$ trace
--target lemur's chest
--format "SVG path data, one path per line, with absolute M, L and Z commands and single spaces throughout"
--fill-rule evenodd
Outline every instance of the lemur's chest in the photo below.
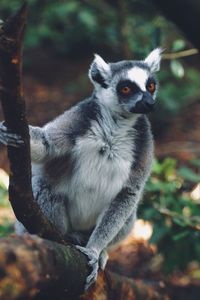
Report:
M 75 162 L 73 173 L 68 179 L 67 186 L 65 183 L 65 189 L 68 194 L 71 218 L 77 229 L 80 227 L 83 228 L 83 223 L 86 229 L 94 226 L 97 218 L 114 197 L 115 198 L 126 182 L 128 180 L 133 160 L 133 151 L 134 149 L 133 136 L 129 133 L 123 130 L 105 132 L 99 126 L 93 126 L 84 137 L 79 137 L 76 142 L 72 155 Z
M 75 175 L 77 181 L 79 179 L 91 188 L 103 190 L 103 184 L 107 186 L 108 185 L 113 184 L 117 187 L 113 189 L 115 190 L 118 186 L 120 187 L 128 178 L 133 158 L 133 138 L 131 138 L 115 132 L 109 135 L 102 132 L 95 131 L 94 127 L 92 130 L 90 130 L 86 136 L 77 140 L 76 145 L 74 149 L 74 155 L 76 163 L 75 168 L 76 168 Z

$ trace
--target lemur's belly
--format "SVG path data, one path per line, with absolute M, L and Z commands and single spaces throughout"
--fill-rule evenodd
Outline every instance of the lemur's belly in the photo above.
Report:
M 128 179 L 133 158 L 132 143 L 130 143 L 130 147 L 125 147 L 123 142 L 116 145 L 109 145 L 99 139 L 96 140 L 92 137 L 88 136 L 87 138 L 80 138 L 76 143 L 73 153 L 75 163 L 73 169 L 72 175 L 67 177 L 67 180 L 62 182 L 59 187 L 60 191 L 68 196 L 68 213 L 71 223 L 73 230 L 88 229 L 94 226 L 102 212 L 106 209 L 109 204 L 117 195 L 125 184 Z

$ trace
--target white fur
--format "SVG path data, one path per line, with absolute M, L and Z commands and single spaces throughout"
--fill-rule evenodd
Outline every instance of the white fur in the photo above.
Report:
M 95 54 L 95 58 L 94 61 L 97 65 L 100 71 L 108 73 L 110 72 L 110 68 L 108 64 L 104 61 L 102 57 L 97 54 Z
M 140 67 L 134 67 L 128 71 L 127 74 L 129 79 L 137 84 L 142 91 L 146 91 L 146 82 L 148 78 L 148 74 L 149 75 L 147 70 L 139 68 Z
M 111 119 L 108 111 L 104 111 L 103 128 L 98 122 L 93 121 L 91 128 L 87 134 L 83 137 L 78 138 L 73 153 L 74 157 L 77 161 L 77 165 L 72 176 L 60 185 L 60 192 L 67 194 L 70 200 L 69 206 L 70 208 L 68 211 L 72 226 L 74 230 L 86 230 L 95 226 L 97 220 L 106 208 L 109 203 L 115 198 L 129 178 L 130 170 L 133 160 L 133 137 L 130 133 L 131 124 L 134 124 L 135 120 L 132 120 L 130 125 L 126 119 L 123 123 L 116 125 Z M 102 149 L 104 149 L 104 155 L 98 153 Z
M 118 100 L 116 96 L 115 91 L 113 93 L 113 91 L 112 87 L 109 87 L 106 89 L 100 87 L 98 90 L 98 88 L 95 90 L 99 91 L 96 93 L 96 95 L 98 98 L 99 102 L 105 105 L 110 108 L 113 112 L 119 110 Z
M 42 142 L 38 139 L 39 140 L 35 139 L 31 139 L 30 142 L 31 156 L 31 160 L 34 162 L 38 162 L 42 160 L 46 155 L 46 150 Z
M 111 75 L 111 71 L 109 66 L 110 65 L 106 63 L 103 59 L 102 57 L 97 54 L 95 54 L 95 57 L 90 67 L 89 72 L 88 74 L 91 81 L 92 81 L 95 86 L 99 86 L 99 84 L 93 80 L 91 75 L 92 69 L 94 64 L 96 64 L 97 68 L 101 74 L 104 79 L 109 79 L 110 75 Z
M 144 61 L 150 68 L 151 72 L 155 72 L 159 71 L 160 67 L 161 55 L 163 51 L 161 48 L 157 48 L 153 50 L 147 57 Z

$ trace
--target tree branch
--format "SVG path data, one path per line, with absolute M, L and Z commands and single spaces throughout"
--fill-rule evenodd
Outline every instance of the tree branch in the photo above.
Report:
M 22 237 L 12 237 L 1 239 L 0 246 L 0 300 L 9 299 L 9 300 L 18 299 L 30 299 L 42 292 L 44 294 L 48 289 L 48 294 L 53 294 L 59 296 L 60 293 L 65 294 L 70 293 L 70 295 L 76 294 L 80 294 L 83 290 L 85 279 L 88 274 L 87 261 L 85 257 L 77 250 L 71 246 L 65 246 L 57 243 L 42 239 L 36 236 L 26 235 Z
M 86 259 L 83 259 L 83 255 L 71 246 L 65 246 L 33 236 L 28 235 L 23 237 L 16 237 L 1 239 L 0 246 L 0 300 L 30 299 L 37 296 L 37 299 L 70 299 L 81 293 L 87 273 L 87 266 Z M 164 284 L 150 282 L 149 284 L 140 280 L 134 281 L 125 277 L 108 272 L 104 273 L 102 272 L 98 278 L 97 284 L 80 298 L 83 300 L 95 300 L 99 299 L 112 300 L 128 299 L 147 300 L 168 300 L 165 291 Z
M 162 54 L 162 59 L 170 60 L 175 59 L 182 58 L 198 54 L 199 53 L 198 49 L 194 48 L 193 48 L 191 49 L 190 49 L 182 51 L 170 53 Z
M 31 180 L 30 146 L 28 125 L 25 114 L 25 103 L 23 97 L 22 74 L 22 46 L 26 23 L 27 15 L 27 6 L 25 3 L 18 12 L 1 24 L 0 31 L 0 98 L 1 100 L 7 128 L 12 132 L 21 135 L 24 141 L 25 146 L 18 148 L 8 147 L 8 155 L 10 163 L 10 174 L 9 195 L 9 199 L 15 214 L 17 218 L 27 229 L 31 233 L 37 234 L 42 237 L 55 241 L 64 243 L 63 237 L 57 232 L 53 226 L 44 216 L 36 202 L 34 200 L 32 191 Z

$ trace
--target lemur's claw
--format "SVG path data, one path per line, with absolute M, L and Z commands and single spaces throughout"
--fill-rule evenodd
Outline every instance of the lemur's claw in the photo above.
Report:
M 77 249 L 81 252 L 87 256 L 88 260 L 88 264 L 92 270 L 90 274 L 86 279 L 85 290 L 87 290 L 96 280 L 98 275 L 99 263 L 99 256 L 97 252 L 95 250 L 79 246 L 76 246 Z
M 90 263 L 90 267 L 92 267 L 93 270 L 89 276 L 87 277 L 85 286 L 85 290 L 87 290 L 92 284 L 96 282 L 98 274 L 98 268 L 99 270 L 98 262 L 97 262 L 91 266 L 91 264 Z
M 24 141 L 22 139 L 20 135 L 15 134 L 8 131 L 7 127 L 2 124 L 0 124 L 0 143 L 1 143 L 7 146 L 19 147 L 23 145 L 24 145 Z

